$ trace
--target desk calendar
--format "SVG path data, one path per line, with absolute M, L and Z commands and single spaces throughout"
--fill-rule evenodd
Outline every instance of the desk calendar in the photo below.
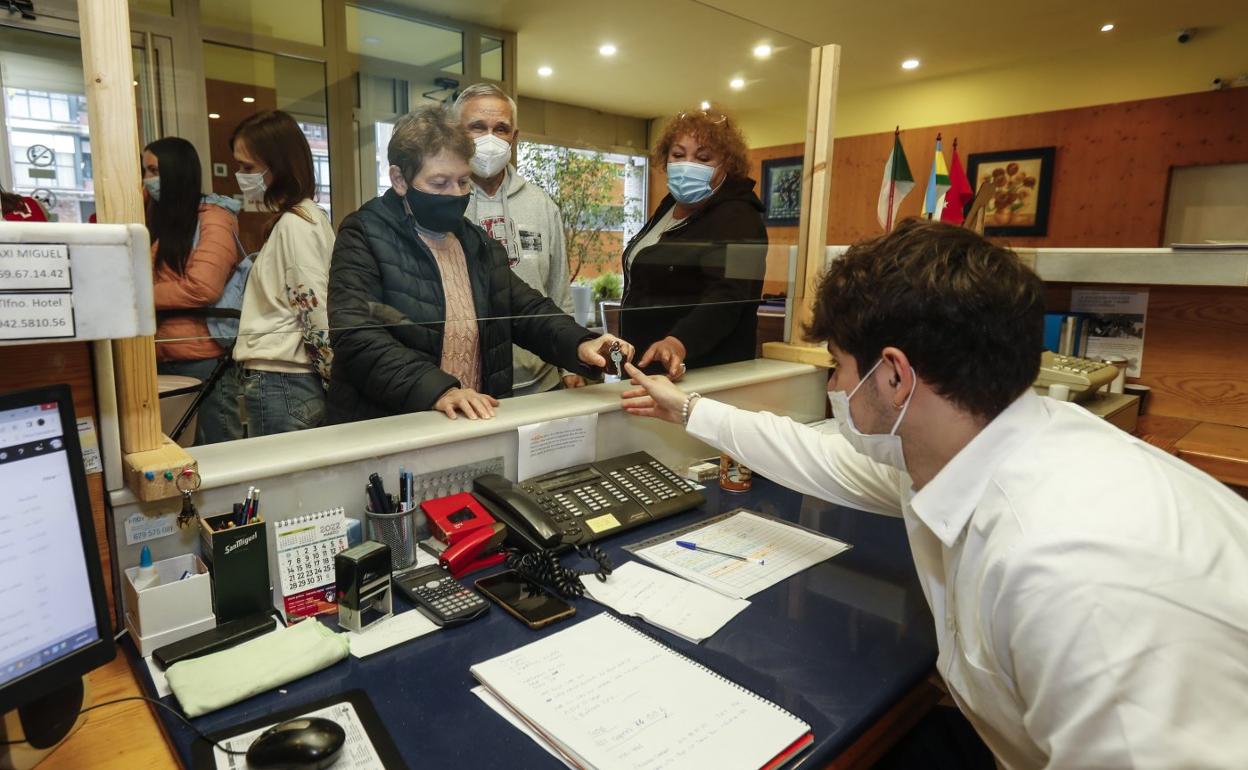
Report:
M 337 612 L 334 560 L 337 553 L 347 548 L 347 523 L 344 508 L 335 509 L 275 522 L 275 538 L 280 586 L 280 596 L 276 606 L 286 622 L 316 615 Z

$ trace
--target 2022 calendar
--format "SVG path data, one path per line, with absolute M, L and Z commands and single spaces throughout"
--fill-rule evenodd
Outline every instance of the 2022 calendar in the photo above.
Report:
M 300 618 L 337 612 L 337 604 L 334 559 L 337 553 L 347 548 L 347 522 L 344 509 L 340 507 L 321 512 L 275 522 L 275 540 L 280 581 L 280 603 L 274 602 L 287 623 Z

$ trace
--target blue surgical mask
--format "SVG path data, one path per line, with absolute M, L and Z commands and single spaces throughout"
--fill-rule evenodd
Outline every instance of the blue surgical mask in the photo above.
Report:
M 160 197 L 160 176 L 145 178 L 142 180 L 150 198 L 154 201 L 159 201 Z
M 703 201 L 712 195 L 714 191 L 710 184 L 716 170 L 713 166 L 694 162 L 672 162 L 667 165 L 668 188 L 675 201 L 684 204 L 695 204 Z

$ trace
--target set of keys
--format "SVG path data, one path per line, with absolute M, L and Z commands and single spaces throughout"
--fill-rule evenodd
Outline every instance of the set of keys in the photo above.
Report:
M 609 357 L 614 367 L 614 373 L 618 376 L 623 377 L 624 373 L 623 368 L 624 356 L 621 349 L 621 344 L 618 340 L 612 343 L 609 353 Z

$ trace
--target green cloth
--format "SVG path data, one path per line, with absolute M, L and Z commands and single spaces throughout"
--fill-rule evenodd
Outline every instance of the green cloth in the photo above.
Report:
M 346 635 L 333 632 L 315 619 L 309 619 L 286 628 L 277 630 L 220 652 L 175 663 L 167 670 L 167 681 L 187 716 L 192 718 L 232 704 L 323 669 L 347 657 L 350 647 Z

